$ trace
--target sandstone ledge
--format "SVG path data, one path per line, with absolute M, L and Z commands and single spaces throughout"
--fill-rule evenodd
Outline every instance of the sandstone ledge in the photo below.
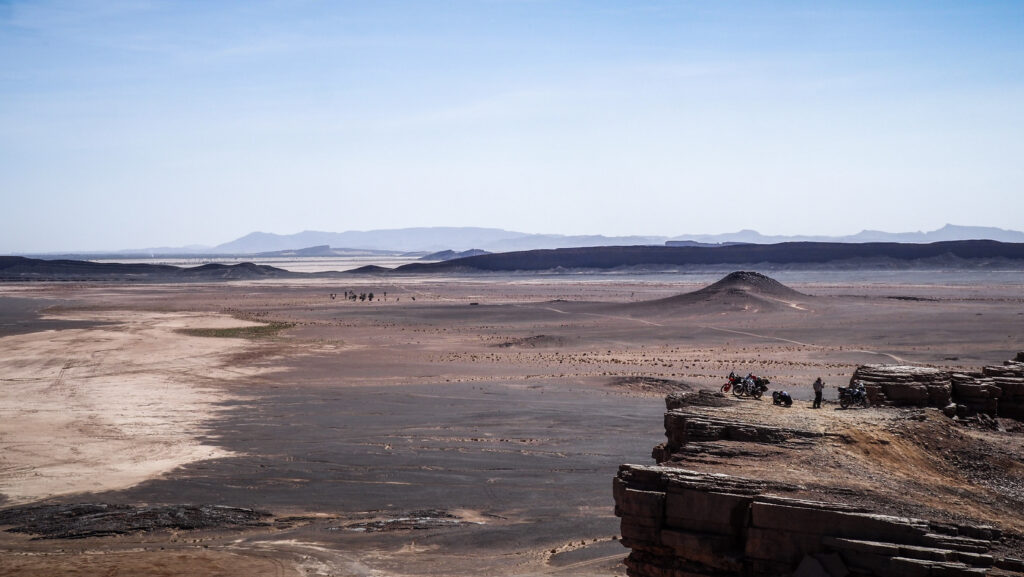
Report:
M 920 519 L 879 515 L 845 505 L 770 495 L 769 483 L 740 477 L 659 466 L 622 465 L 613 483 L 617 515 L 621 518 L 622 543 L 632 551 L 626 561 L 630 577 L 644 577 L 817 575 L 822 576 L 856 575 L 886 577 L 907 576 L 1023 575 L 1019 560 L 994 557 L 990 552 L 1001 531 L 989 526 L 960 526 L 933 523 Z
M 872 404 L 887 406 L 934 407 L 946 409 L 950 416 L 968 417 L 979 414 L 1024 420 L 1024 365 L 1022 352 L 1013 360 L 1008 360 L 1002 365 L 985 366 L 978 372 L 951 372 L 936 368 L 906 365 L 869 364 L 857 367 L 850 382 L 863 381 Z
M 799 447 L 802 440 L 823 437 L 822 433 L 712 417 L 707 415 L 678 410 L 670 410 L 663 416 L 667 441 L 653 448 L 652 457 L 659 463 L 665 463 L 681 453 L 723 452 L 724 448 L 718 442 L 723 441 L 741 443 L 769 444 L 775 447 Z M 740 449 L 734 447 L 728 450 L 750 453 L 750 449 Z

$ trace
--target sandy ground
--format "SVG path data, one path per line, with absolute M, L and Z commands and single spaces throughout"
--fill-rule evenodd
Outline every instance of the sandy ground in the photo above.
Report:
M 718 302 L 695 306 L 648 306 L 643 303 L 702 287 L 701 281 L 621 276 L 556 277 L 362 278 L 348 282 L 258 282 L 209 285 L 6 285 L 0 291 L 0 315 L 1 492 L 9 505 L 28 502 L 189 503 L 255 507 L 274 514 L 266 528 L 238 530 L 161 531 L 81 540 L 33 541 L 29 535 L 0 532 L 0 575 L 145 573 L 211 575 L 610 575 L 623 573 L 610 487 L 619 463 L 650 463 L 650 448 L 662 440 L 663 397 L 673 381 L 716 389 L 730 370 L 764 375 L 799 399 L 807 399 L 815 376 L 827 379 L 829 400 L 860 363 L 900 361 L 966 369 L 1002 362 L 1024 348 L 1024 292 L 1020 283 L 983 284 L 963 275 L 865 283 L 830 275 L 826 280 L 807 278 L 789 285 L 815 297 L 797 302 Z M 252 320 L 291 324 L 276 336 L 248 339 L 187 336 L 174 329 L 252 324 Z M 801 420 L 810 413 L 800 401 L 784 414 L 762 403 L 749 410 L 756 418 Z M 821 427 L 857 428 L 854 412 L 832 420 L 826 411 L 813 415 Z M 970 479 L 955 505 L 984 518 L 993 509 L 970 506 Z M 343 291 L 374 292 L 373 302 L 344 300 Z M 880 411 L 869 433 L 897 428 Z M 60 307 L 35 317 L 25 302 Z M 866 489 L 870 477 L 840 481 Z
M 215 328 L 251 324 L 224 315 L 122 311 L 64 312 L 44 315 L 43 320 L 101 322 L 95 328 L 42 331 L 3 337 L 0 361 L 0 489 L 8 504 L 26 503 L 60 495 L 127 488 L 190 462 L 231 456 L 225 449 L 198 441 L 199 425 L 212 418 L 225 394 L 213 385 L 254 375 L 261 371 L 225 367 L 224 357 L 244 351 L 250 344 L 243 339 L 207 339 L 178 334 L 178 328 Z

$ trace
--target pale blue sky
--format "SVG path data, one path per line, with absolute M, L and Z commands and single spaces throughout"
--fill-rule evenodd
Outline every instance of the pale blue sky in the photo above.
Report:
M 947 223 L 1024 228 L 1024 2 L 628 2 L 516 0 L 417 2 L 0 1 L 0 253 L 219 244 L 256 230 L 286 234 L 308 229 L 334 231 L 423 226 L 486 226 L 528 232 L 605 235 L 711 233 L 751 228 L 767 234 L 850 234 L 866 228 L 890 231 L 933 230 Z

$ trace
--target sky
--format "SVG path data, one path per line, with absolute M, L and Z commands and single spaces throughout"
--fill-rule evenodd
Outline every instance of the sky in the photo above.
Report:
M 533 233 L 673 236 L 755 229 L 765 234 L 846 235 L 865 229 L 899 232 L 936 229 L 948 223 L 1024 230 L 1024 2 L 837 2 L 466 0 L 403 2 L 295 1 L 0 0 L 0 254 L 221 244 L 252 232 L 347 231 L 429 226 L 479 226 Z

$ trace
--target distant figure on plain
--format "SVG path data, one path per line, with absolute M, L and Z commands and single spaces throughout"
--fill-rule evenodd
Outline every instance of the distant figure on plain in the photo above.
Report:
M 820 409 L 821 407 L 823 388 L 824 390 L 824 382 L 819 376 L 813 384 L 813 388 L 815 396 L 812 408 L 816 409 Z

